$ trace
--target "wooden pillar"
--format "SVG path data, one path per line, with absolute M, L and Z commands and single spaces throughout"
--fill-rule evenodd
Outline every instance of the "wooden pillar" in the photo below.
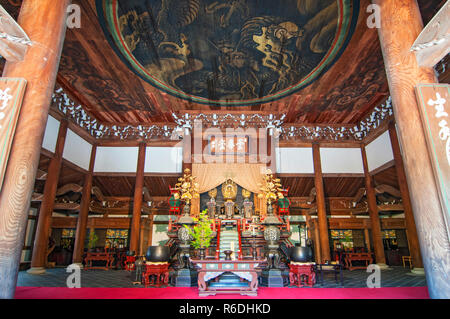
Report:
M 151 212 L 149 216 L 150 220 L 149 226 L 148 239 L 148 246 L 152 246 L 153 233 L 154 217 L 153 212 Z
M 316 263 L 322 263 L 321 245 L 320 241 L 319 228 L 318 224 L 318 220 L 316 219 L 317 220 L 313 220 L 314 236 L 315 258 Z
M 146 149 L 146 143 L 140 143 L 139 146 L 136 179 L 134 196 L 133 207 L 133 214 L 131 223 L 130 246 L 130 251 L 138 252 L 138 248 L 140 231 L 141 211 L 143 198 L 144 172 Z
M 313 157 L 315 176 L 316 199 L 317 205 L 318 224 L 320 239 L 319 237 L 320 243 L 322 260 L 320 261 L 325 262 L 326 260 L 331 261 L 329 241 L 327 216 L 326 209 L 325 198 L 321 165 L 320 151 L 320 147 L 318 143 L 313 143 Z
M 182 167 L 183 173 L 186 168 L 187 168 L 191 170 L 192 173 L 192 142 L 193 138 L 190 134 L 188 135 L 184 135 L 183 140 L 183 160 Z
M 380 7 L 381 26 L 378 30 L 390 92 L 392 98 L 394 111 L 405 170 L 411 197 L 411 201 L 421 249 L 429 293 L 431 298 L 450 298 L 450 268 L 447 263 L 450 258 L 449 230 L 443 217 L 447 213 L 441 205 L 428 150 L 414 90 L 418 83 L 438 83 L 433 68 L 419 67 L 414 52 L 410 51 L 412 45 L 424 27 L 416 0 L 372 0 Z
M 266 166 L 273 172 L 271 173 L 276 173 L 276 157 L 275 148 L 278 141 L 276 136 L 275 138 L 275 131 L 274 133 L 273 131 L 271 136 L 268 131 L 266 134 L 267 142 L 267 162 Z
M 370 176 L 365 148 L 365 145 L 361 145 L 361 152 L 363 164 L 365 178 L 366 194 L 368 205 L 369 213 L 371 221 L 372 227 L 372 238 L 375 257 L 376 262 L 379 266 L 386 267 L 386 262 L 383 243 L 382 241 L 380 220 L 378 210 L 376 199 L 375 190 L 374 191 L 372 176 Z
M 68 123 L 65 119 L 61 119 L 60 125 L 54 154 L 50 162 L 48 169 L 48 173 L 44 188 L 43 198 L 37 225 L 36 235 L 33 248 L 32 255 L 31 267 L 27 272 L 31 274 L 40 274 L 45 273 L 45 268 L 47 260 L 48 239 L 50 234 L 51 221 L 58 184 L 61 166 L 62 166 L 62 157 L 64 149 Z
M 51 0 L 23 0 L 18 22 L 34 44 L 29 47 L 22 62 L 7 62 L 4 68 L 3 77 L 26 78 L 27 86 L 8 162 L 3 185 L 0 196 L 0 210 L 2 217 L 0 221 L 0 279 L 0 298 L 13 298 L 15 291 L 23 239 L 25 234 L 27 218 L 40 155 L 40 151 L 44 134 L 51 98 L 53 91 L 65 33 L 66 11 L 70 0 L 55 1 Z
M 370 240 L 369 230 L 368 228 L 364 228 L 364 235 L 366 246 L 369 253 L 371 251 L 371 247 Z
M 84 245 L 85 241 L 89 210 L 90 206 L 91 198 L 92 185 L 93 175 L 96 153 L 97 146 L 93 145 L 91 152 L 90 160 L 89 169 L 85 176 L 84 181 L 80 210 L 77 221 L 76 235 L 75 240 L 73 258 L 73 263 L 81 264 L 84 251 Z
M 395 124 L 391 123 L 389 127 L 389 133 L 393 152 L 397 177 L 401 194 L 405 217 L 405 221 L 407 230 L 407 237 L 409 246 L 410 254 L 413 259 L 413 264 L 414 268 L 423 268 L 423 264 L 422 260 L 417 232 L 411 202 L 408 186 L 401 155 L 401 151 L 398 143 L 398 139 Z
M 144 233 L 145 223 L 142 222 L 142 218 L 141 220 L 140 227 L 139 244 L 139 255 L 141 256 L 143 255 L 144 245 Z

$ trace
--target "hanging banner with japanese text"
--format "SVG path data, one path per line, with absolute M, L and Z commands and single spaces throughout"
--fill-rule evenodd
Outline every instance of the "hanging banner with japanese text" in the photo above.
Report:
M 446 219 L 448 226 L 450 221 L 450 142 L 450 85 L 446 84 L 419 84 L 416 88 L 416 93 L 423 125 L 425 132 L 428 147 L 434 170 L 436 182 L 440 190 L 442 206 L 447 212 Z
M 26 85 L 26 80 L 18 78 L 0 78 L 0 147 L 1 151 L 0 158 L 0 191 L 2 186 L 12 143 L 21 107 Z

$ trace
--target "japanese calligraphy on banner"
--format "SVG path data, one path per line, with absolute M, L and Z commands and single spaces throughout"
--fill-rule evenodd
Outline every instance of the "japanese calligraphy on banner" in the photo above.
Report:
M 209 136 L 209 149 L 211 155 L 234 154 L 239 155 L 244 155 L 249 153 L 249 136 L 238 136 L 234 135 L 227 137 L 223 137 Z
M 450 96 L 450 85 L 446 84 L 419 84 L 416 88 L 416 93 L 423 125 L 426 135 L 428 147 L 432 160 L 436 181 L 440 189 L 442 203 L 447 212 L 447 223 L 450 222 L 450 189 Z
M 26 80 L 18 78 L 0 78 L 0 148 L 1 152 L 0 156 L 0 189 L 1 189 L 8 160 L 12 142 L 14 135 L 17 122 L 21 107 L 26 85 Z

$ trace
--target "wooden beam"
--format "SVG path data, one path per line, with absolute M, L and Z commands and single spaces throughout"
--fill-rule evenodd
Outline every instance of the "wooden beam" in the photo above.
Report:
M 76 203 L 54 203 L 54 210 L 58 210 L 75 211 L 79 211 L 80 209 L 80 204 Z
M 427 281 L 428 290 L 431 298 L 450 298 L 450 270 L 447 262 L 450 258 L 450 251 L 449 230 L 444 217 L 448 212 L 443 209 L 440 202 L 439 192 L 435 180 L 424 130 L 416 100 L 415 87 L 420 83 L 438 83 L 433 67 L 420 67 L 414 54 L 410 49 L 413 43 L 423 29 L 423 25 L 417 0 L 372 0 L 380 9 L 381 26 L 378 30 L 394 112 L 406 175 L 411 196 L 411 201 L 416 224 Z
M 55 200 L 62 161 L 62 157 L 64 149 L 68 123 L 65 121 L 61 121 L 58 133 L 54 156 L 51 160 L 48 169 L 48 176 L 45 183 L 43 197 L 37 227 L 36 236 L 33 249 L 30 273 L 34 274 L 45 273 L 45 268 L 47 261 L 47 252 L 51 218 L 53 211 L 56 207 Z

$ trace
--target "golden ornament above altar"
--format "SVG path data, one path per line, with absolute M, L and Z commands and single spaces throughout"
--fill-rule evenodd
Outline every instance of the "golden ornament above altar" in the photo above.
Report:
M 189 205 L 190 201 L 194 198 L 199 198 L 199 194 L 198 190 L 200 185 L 195 181 L 196 177 L 192 176 L 190 172 L 190 169 L 186 168 L 184 172 L 183 177 L 178 178 L 179 182 L 175 185 L 175 189 L 179 192 L 174 194 L 175 199 L 179 198 L 184 201 Z M 181 192 L 181 198 L 180 194 Z
M 282 186 L 280 182 L 280 179 L 274 177 L 270 169 L 268 169 L 265 174 L 263 183 L 257 185 L 260 186 L 260 194 L 258 194 L 258 198 L 265 198 L 267 202 L 269 205 L 274 201 L 280 198 L 280 199 L 284 197 L 282 193 L 283 189 L 281 188 Z
M 237 194 L 237 184 L 230 179 L 227 179 L 225 183 L 222 184 L 222 194 L 224 199 L 227 200 L 233 200 L 236 198 Z

